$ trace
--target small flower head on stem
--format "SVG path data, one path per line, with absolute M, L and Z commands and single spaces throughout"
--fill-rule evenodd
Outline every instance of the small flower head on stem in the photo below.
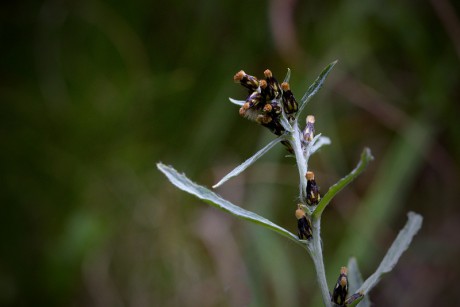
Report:
M 312 230 L 311 223 L 309 219 L 305 214 L 301 207 L 301 204 L 299 204 L 298 207 L 295 212 L 295 215 L 298 221 L 298 235 L 299 239 L 303 239 L 304 238 L 308 240 L 308 239 L 312 238 Z
M 287 115 L 295 114 L 298 110 L 298 104 L 292 92 L 288 83 L 284 81 L 281 85 L 282 91 L 283 89 L 282 97 L 284 109 Z
M 306 126 L 303 132 L 303 141 L 307 144 L 313 140 L 315 132 L 314 124 L 315 122 L 315 117 L 312 115 L 308 115 L 306 119 Z
M 245 87 L 251 92 L 255 91 L 259 86 L 259 82 L 256 77 L 247 74 L 242 70 L 241 70 L 235 74 L 234 79 L 235 82 L 240 84 Z
M 344 306 L 345 305 L 346 297 L 348 293 L 348 278 L 347 276 L 348 270 L 346 267 L 342 267 L 340 271 L 340 274 L 336 284 L 334 288 L 332 296 L 331 301 L 340 306 Z
M 271 70 L 267 69 L 264 71 L 264 75 L 266 78 L 267 87 L 265 89 L 266 93 L 270 100 L 271 99 L 277 99 L 279 98 L 281 94 L 281 90 L 280 86 L 278 82 L 273 76 Z
M 319 191 L 319 188 L 316 183 L 314 173 L 310 171 L 309 170 L 306 174 L 307 184 L 306 191 L 306 195 L 307 199 L 306 200 L 307 204 L 312 206 L 318 204 L 321 198 Z

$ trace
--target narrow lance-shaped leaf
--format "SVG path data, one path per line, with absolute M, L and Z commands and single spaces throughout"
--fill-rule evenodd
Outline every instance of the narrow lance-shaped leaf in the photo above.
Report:
M 363 283 L 363 279 L 357 264 L 356 258 L 353 257 L 349 259 L 348 266 L 348 270 L 349 290 L 349 294 L 352 295 L 358 291 L 359 287 L 361 287 Z M 368 295 L 367 295 L 361 299 L 363 300 L 359 303 L 359 307 L 370 307 L 370 303 Z
M 361 158 L 357 166 L 346 176 L 340 180 L 335 184 L 329 188 L 328 192 L 324 195 L 320 202 L 312 214 L 313 218 L 319 218 L 326 207 L 337 193 L 341 191 L 345 187 L 354 180 L 357 176 L 363 172 L 369 163 L 369 162 L 373 160 L 373 157 L 369 148 L 365 148 L 361 154 Z
M 308 248 L 304 241 L 299 240 L 296 236 L 287 230 L 260 216 L 253 212 L 246 210 L 231 203 L 210 190 L 193 182 L 184 175 L 179 173 L 174 168 L 157 162 L 157 166 L 160 171 L 166 175 L 170 182 L 180 189 L 193 195 L 207 202 L 211 205 L 219 209 L 232 214 L 238 217 L 260 225 L 277 233 L 287 238 L 305 248 Z
M 307 91 L 301 99 L 299 105 L 299 109 L 296 115 L 297 119 L 301 113 L 303 109 L 311 98 L 317 93 L 322 86 L 326 78 L 334 66 L 337 62 L 337 60 L 328 65 L 321 73 L 312 85 L 311 84 Z
M 329 137 L 325 136 L 321 136 L 321 134 L 318 134 L 309 145 L 309 154 L 312 155 L 323 146 L 326 145 L 330 145 L 331 143 L 331 141 Z
M 310 154 L 312 154 L 319 150 L 319 149 L 325 145 L 330 145 L 331 143 L 331 142 L 330 138 L 326 136 L 321 136 L 316 143 L 311 147 Z
M 404 251 L 406 251 L 415 235 L 421 227 L 423 218 L 422 216 L 413 212 L 408 212 L 408 220 L 405 226 L 400 232 L 385 256 L 375 273 L 370 276 L 363 284 L 358 290 L 358 292 L 362 292 L 363 294 L 367 294 L 380 280 L 383 274 L 390 272 L 394 267 L 397 263 Z
M 288 83 L 290 79 L 291 73 L 291 71 L 288 67 L 287 72 L 287 73 L 283 81 L 283 82 L 287 82 Z
M 220 186 L 231 178 L 236 176 L 243 172 L 243 171 L 251 165 L 262 156 L 272 148 L 272 147 L 285 138 L 285 137 L 286 136 L 282 135 L 277 138 L 273 140 L 263 148 L 256 153 L 251 157 L 234 169 L 220 180 L 217 184 L 213 185 L 213 188 L 216 188 Z
M 238 100 L 231 98 L 229 98 L 230 102 L 239 106 L 243 106 L 245 102 L 245 100 Z

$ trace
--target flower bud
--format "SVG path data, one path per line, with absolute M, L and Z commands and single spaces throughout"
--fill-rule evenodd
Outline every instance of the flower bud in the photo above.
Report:
M 267 113 L 271 113 L 273 109 L 272 105 L 269 103 L 265 104 L 265 105 L 263 109 L 263 112 Z
M 340 306 L 345 306 L 346 297 L 348 293 L 348 284 L 347 271 L 348 271 L 346 267 L 342 267 L 340 271 L 340 274 L 336 284 L 334 288 L 332 296 L 331 301 Z
M 291 92 L 289 84 L 287 82 L 283 82 L 281 85 L 281 89 L 283 90 L 282 95 L 283 104 L 284 110 L 287 115 L 294 113 L 298 111 L 298 104 L 292 92 Z
M 249 103 L 249 107 L 247 108 L 252 108 L 256 106 L 261 102 L 262 98 L 261 94 L 257 91 L 255 91 L 247 97 L 246 102 L 247 103 Z
M 257 116 L 256 121 L 257 122 L 260 124 L 268 125 L 273 120 L 271 116 L 267 115 L 262 115 L 262 114 Z
M 306 119 L 306 126 L 303 132 L 303 138 L 306 143 L 307 141 L 307 143 L 312 141 L 314 137 L 315 129 L 314 130 L 315 117 L 312 115 L 308 115 Z
M 239 71 L 239 72 L 235 74 L 234 79 L 235 82 L 240 84 L 245 87 L 252 92 L 257 90 L 259 86 L 259 82 L 256 77 L 247 74 L 242 70 Z
M 306 192 L 306 200 L 307 204 L 312 206 L 318 204 L 320 200 L 321 196 L 320 197 L 319 189 L 316 183 L 314 173 L 310 171 L 309 170 L 306 174 L 307 183 Z
M 304 238 L 308 240 L 312 237 L 312 230 L 311 223 L 309 219 L 305 214 L 305 213 L 301 208 L 299 203 L 297 210 L 295 211 L 295 215 L 297 219 L 298 223 L 298 236 L 300 240 Z
M 268 69 L 263 72 L 266 78 L 267 87 L 263 84 L 264 86 L 263 88 L 261 85 L 261 88 L 266 97 L 270 100 L 279 98 L 281 95 L 281 90 L 280 86 L 278 82 L 273 76 L 272 72 Z

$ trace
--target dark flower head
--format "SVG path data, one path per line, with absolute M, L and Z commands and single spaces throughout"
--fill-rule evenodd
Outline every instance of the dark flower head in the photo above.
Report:
M 333 291 L 331 301 L 340 306 L 345 306 L 346 297 L 348 293 L 348 282 L 347 273 L 348 271 L 346 267 L 342 267 L 340 271 L 340 274 Z
M 245 87 L 250 91 L 255 91 L 259 86 L 259 82 L 256 77 L 247 74 L 242 70 L 239 71 L 239 72 L 235 74 L 234 79 L 235 82 L 240 84 Z
M 295 212 L 295 215 L 298 221 L 298 235 L 299 239 L 310 239 L 312 236 L 312 230 L 311 223 L 309 219 L 305 214 L 305 213 L 301 208 L 300 204 L 299 203 L 298 207 Z
M 306 174 L 307 183 L 306 192 L 306 200 L 307 204 L 312 206 L 318 204 L 321 198 L 319 191 L 319 188 L 316 183 L 314 173 L 310 171 L 309 170 Z
M 292 92 L 291 92 L 289 84 L 286 82 L 281 83 L 282 95 L 283 106 L 286 113 L 286 114 L 290 115 L 296 113 L 298 110 L 298 104 Z

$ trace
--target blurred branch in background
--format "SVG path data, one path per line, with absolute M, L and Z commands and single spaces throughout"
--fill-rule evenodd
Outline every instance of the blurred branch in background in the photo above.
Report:
M 304 63 L 305 54 L 304 49 L 301 47 L 297 38 L 297 34 L 295 18 L 295 11 L 297 4 L 297 0 L 270 0 L 269 7 L 269 16 L 271 33 L 277 51 L 286 63 L 298 65 L 300 63 Z
M 336 81 L 334 89 L 340 94 L 344 96 L 348 101 L 365 110 L 375 118 L 380 124 L 404 137 L 401 133 L 407 125 L 415 124 L 421 126 L 431 125 L 428 120 L 418 122 L 411 118 L 400 109 L 393 104 L 387 101 L 382 94 L 350 75 L 343 76 Z M 432 140 L 432 147 L 419 152 L 431 167 L 442 175 L 445 183 L 458 179 L 458 174 L 455 170 L 455 161 L 443 145 L 438 142 L 434 135 Z M 440 157 L 435 159 L 432 158 L 433 155 Z M 408 142 L 413 142 L 413 139 L 407 139 Z M 416 142 L 412 146 L 417 147 Z

